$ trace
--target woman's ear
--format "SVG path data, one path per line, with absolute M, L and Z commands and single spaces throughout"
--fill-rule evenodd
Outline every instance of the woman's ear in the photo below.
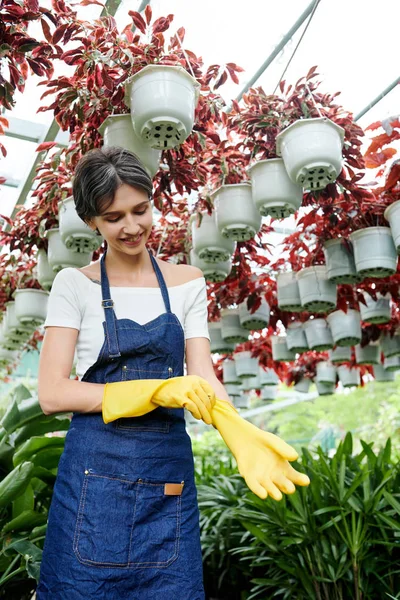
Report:
M 100 232 L 92 221 L 92 220 L 88 219 L 90 220 L 86 220 L 85 222 L 88 227 L 97 234 L 100 235 L 101 235 Z

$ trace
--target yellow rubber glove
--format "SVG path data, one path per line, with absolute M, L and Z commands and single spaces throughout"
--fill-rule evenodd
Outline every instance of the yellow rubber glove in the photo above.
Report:
M 215 402 L 215 394 L 210 384 L 204 379 L 198 376 L 193 375 L 164 379 L 132 380 L 105 384 L 102 402 L 102 413 L 104 422 L 108 423 L 122 417 L 138 417 L 150 412 L 160 406 L 171 408 L 185 408 L 191 412 L 195 418 L 202 419 L 209 425 L 212 421 L 210 412 Z
M 298 454 L 292 447 L 275 435 L 264 431 L 242 418 L 234 406 L 227 401 L 217 398 L 211 412 L 213 426 L 218 430 L 236 460 L 240 475 L 244 478 L 248 488 L 263 500 L 269 495 L 276 500 L 282 500 L 282 493 L 291 494 L 295 492 L 295 485 L 308 486 L 310 482 L 308 476 L 295 470 L 288 462 L 298 459 Z

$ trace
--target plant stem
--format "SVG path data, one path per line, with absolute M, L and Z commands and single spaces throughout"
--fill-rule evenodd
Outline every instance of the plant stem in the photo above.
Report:
M 3 574 L 1 579 L 0 580 L 0 586 L 2 582 L 4 577 L 6 577 L 18 561 L 21 555 L 17 554 L 12 561 Z
M 313 583 L 315 589 L 317 600 L 322 600 L 322 596 L 321 598 L 318 582 L 315 579 L 315 575 L 313 567 L 313 562 L 312 562 L 308 548 L 304 548 L 307 556 L 308 562 L 310 569 L 312 575 Z
M 22 572 L 25 572 L 25 567 L 19 567 L 18 569 L 11 573 L 7 576 L 2 578 L 0 582 L 0 585 L 4 585 L 7 581 L 11 579 L 18 574 Z
M 353 564 L 354 579 L 355 593 L 355 599 L 357 600 L 361 600 L 359 587 L 358 570 L 358 566 L 356 561 L 354 559 Z

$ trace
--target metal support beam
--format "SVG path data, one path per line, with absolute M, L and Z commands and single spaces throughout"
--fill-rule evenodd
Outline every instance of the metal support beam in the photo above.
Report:
M 389 93 L 400 83 L 400 77 L 398 77 L 382 92 L 354 117 L 354 121 L 358 120 L 368 112 L 374 106 L 379 102 Z
M 14 117 L 8 117 L 9 124 L 9 128 L 5 131 L 5 135 L 9 137 L 18 139 L 25 141 L 37 143 L 44 138 L 47 128 L 46 124 L 37 123 Z M 69 137 L 68 132 L 60 131 L 55 140 L 60 147 L 68 147 Z
M 313 0 L 278 44 L 273 51 L 256 72 L 250 79 L 242 89 L 236 98 L 236 101 L 240 101 L 244 93 L 246 93 L 251 86 L 255 83 L 277 56 L 290 40 L 307 18 L 312 12 L 316 4 L 316 0 Z

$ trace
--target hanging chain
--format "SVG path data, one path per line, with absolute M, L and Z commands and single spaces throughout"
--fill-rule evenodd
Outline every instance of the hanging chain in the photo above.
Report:
M 186 61 L 192 76 L 196 80 L 195 74 L 194 73 L 188 56 L 186 52 L 183 47 L 182 42 L 178 34 L 178 32 L 176 32 L 175 36 L 185 57 Z

